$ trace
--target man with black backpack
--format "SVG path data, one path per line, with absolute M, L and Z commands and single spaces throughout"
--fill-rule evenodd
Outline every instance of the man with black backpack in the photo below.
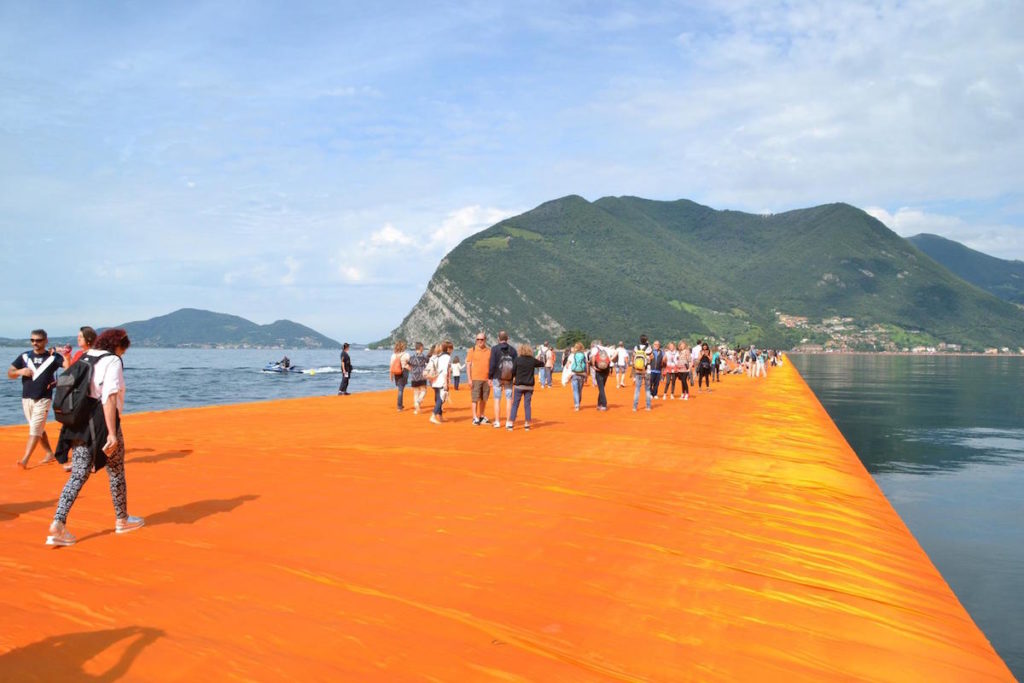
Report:
M 494 400 L 494 428 L 500 428 L 501 424 L 500 409 L 502 394 L 506 396 L 506 412 L 510 408 L 513 392 L 513 382 L 515 375 L 514 362 L 518 352 L 508 342 L 508 333 L 503 330 L 498 332 L 498 343 L 491 350 L 488 378 L 491 382 Z

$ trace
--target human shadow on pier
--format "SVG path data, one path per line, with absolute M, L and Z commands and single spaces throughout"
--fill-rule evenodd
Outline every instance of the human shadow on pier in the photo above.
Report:
M 174 507 L 155 513 L 145 515 L 145 526 L 150 527 L 165 524 L 193 524 L 205 518 L 215 514 L 231 512 L 244 503 L 257 499 L 261 496 L 250 494 L 230 499 L 213 499 L 198 501 Z M 112 527 L 80 538 L 77 543 L 109 535 L 115 532 Z
M 132 626 L 116 629 L 71 633 L 53 636 L 31 644 L 16 648 L 0 656 L 0 670 L 3 680 L 20 681 L 87 681 L 104 683 L 116 681 L 129 673 L 131 666 L 143 650 L 165 634 L 161 629 Z M 102 673 L 88 673 L 83 666 L 115 645 L 121 649 L 119 658 Z
M 192 448 L 184 450 L 168 451 L 151 455 L 147 455 L 136 457 L 126 460 L 126 463 L 136 464 L 151 463 L 156 463 L 168 460 L 185 458 L 193 452 Z
M 197 501 L 148 515 L 146 519 L 146 526 L 154 526 L 164 524 L 193 524 L 207 517 L 217 514 L 231 512 L 246 502 L 258 499 L 260 495 L 248 494 L 229 499 L 212 499 Z
M 0 504 L 0 521 L 9 521 L 18 518 L 21 514 L 51 507 L 57 504 L 57 499 L 43 501 L 34 501 L 15 503 L 6 503 Z

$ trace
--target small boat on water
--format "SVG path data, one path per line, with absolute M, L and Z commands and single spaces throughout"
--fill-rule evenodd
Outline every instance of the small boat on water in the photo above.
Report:
M 295 373 L 300 374 L 304 371 L 296 366 L 291 366 L 286 367 L 279 362 L 269 362 L 263 367 L 262 372 L 267 373 L 273 373 L 282 374 Z

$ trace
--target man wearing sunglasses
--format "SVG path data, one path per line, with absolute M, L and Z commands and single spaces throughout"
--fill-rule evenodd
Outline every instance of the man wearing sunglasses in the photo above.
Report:
M 41 464 L 49 463 L 55 459 L 45 431 L 46 421 L 50 410 L 56 372 L 63 366 L 64 359 L 60 354 L 46 348 L 48 337 L 43 329 L 32 330 L 30 338 L 32 349 L 16 357 L 9 367 L 8 374 L 9 379 L 21 378 L 23 411 L 30 428 L 29 437 L 24 456 L 16 463 L 23 469 L 27 468 L 29 459 L 37 444 L 41 442 L 46 455 Z

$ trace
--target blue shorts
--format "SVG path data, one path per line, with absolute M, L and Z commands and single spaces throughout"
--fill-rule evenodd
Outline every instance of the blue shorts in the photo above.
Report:
M 496 400 L 500 400 L 501 393 L 503 384 L 501 380 L 491 380 L 493 395 Z M 504 385 L 504 392 L 507 399 L 511 400 L 513 393 L 513 388 L 511 383 L 509 383 Z

